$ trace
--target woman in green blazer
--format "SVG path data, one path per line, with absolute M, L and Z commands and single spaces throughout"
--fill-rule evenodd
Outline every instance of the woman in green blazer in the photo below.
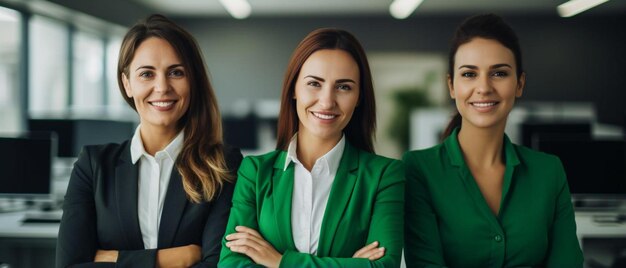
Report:
M 512 144 L 504 132 L 507 118 L 517 97 L 521 97 L 525 82 L 518 39 L 512 29 L 497 16 L 490 13 L 469 18 L 458 28 L 452 41 L 448 78 L 449 95 L 455 100 L 458 112 L 446 131 L 444 143 L 431 148 L 406 153 L 404 157 L 407 179 L 406 200 L 405 259 L 408 267 L 582 267 L 582 254 L 577 240 L 573 209 L 563 167 L 557 157 Z
M 233 203 L 219 263 L 219 267 L 244 267 L 253 266 L 282 267 L 399 267 L 403 239 L 404 171 L 400 161 L 374 155 L 372 141 L 375 125 L 375 104 L 370 71 L 364 51 L 356 39 L 346 31 L 334 29 L 320 29 L 311 33 L 299 44 L 291 58 L 284 82 L 278 128 L 277 150 L 261 156 L 246 157 L 240 168 L 233 198 Z

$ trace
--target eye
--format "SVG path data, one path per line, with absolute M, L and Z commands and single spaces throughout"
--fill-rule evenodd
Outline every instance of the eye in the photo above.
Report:
M 151 71 L 144 71 L 140 73 L 139 72 L 139 77 L 142 78 L 146 79 L 151 78 L 154 76 L 153 72 Z
M 496 77 L 504 77 L 508 76 L 508 72 L 504 71 L 495 71 L 492 75 Z
M 339 84 L 338 86 L 337 84 L 337 89 L 342 90 L 343 90 L 347 91 L 352 89 L 352 87 L 350 85 L 346 84 Z
M 185 76 L 185 72 L 183 70 L 179 69 L 173 69 L 169 72 L 169 76 L 176 77 L 183 77 Z
M 461 75 L 463 77 L 471 78 L 476 77 L 476 73 L 472 72 L 468 72 L 470 71 L 466 72 L 462 72 Z
M 305 84 L 308 86 L 316 87 L 320 87 L 321 86 L 320 83 L 314 80 L 310 81 L 309 81 Z

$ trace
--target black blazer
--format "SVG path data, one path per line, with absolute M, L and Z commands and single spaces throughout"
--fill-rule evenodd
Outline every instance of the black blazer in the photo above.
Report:
M 155 267 L 157 249 L 145 250 L 139 224 L 137 207 L 138 197 L 138 165 L 131 164 L 130 141 L 126 141 L 121 144 L 110 144 L 84 147 L 74 166 L 68 186 L 63 206 L 63 215 L 58 236 L 56 252 L 56 267 L 65 267 L 75 265 L 86 267 L 102 266 L 121 267 Z M 216 267 L 221 249 L 221 242 L 229 215 L 234 184 L 226 183 L 217 198 L 210 202 L 195 204 L 187 200 L 182 183 L 181 176 L 174 166 L 165 198 L 158 236 L 158 249 L 196 244 L 202 247 L 202 260 L 194 267 Z M 117 264 L 92 263 L 97 249 L 119 250 Z M 240 150 L 226 147 L 225 156 L 228 167 L 234 179 L 242 158 Z

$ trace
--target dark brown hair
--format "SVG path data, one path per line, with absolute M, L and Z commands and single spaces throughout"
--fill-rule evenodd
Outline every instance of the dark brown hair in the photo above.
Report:
M 454 70 L 455 56 L 457 51 L 460 46 L 469 42 L 475 38 L 483 38 L 497 41 L 505 47 L 512 51 L 515 59 L 516 73 L 518 80 L 524 72 L 522 65 L 522 54 L 518 38 L 513 29 L 500 17 L 494 14 L 484 14 L 470 17 L 464 20 L 457 28 L 451 41 L 451 46 L 449 51 L 448 72 L 452 85 L 454 81 Z M 455 128 L 461 126 L 462 118 L 458 110 L 446 128 L 442 136 L 444 138 L 450 135 Z
M 277 141 L 277 149 L 286 150 L 293 135 L 298 131 L 299 121 L 296 108 L 296 102 L 293 98 L 295 94 L 295 84 L 303 64 L 315 51 L 326 49 L 337 49 L 345 51 L 352 56 L 359 68 L 360 79 L 359 100 L 351 119 L 344 130 L 347 139 L 354 147 L 374 153 L 373 142 L 376 126 L 375 103 L 371 71 L 364 50 L 356 38 L 351 34 L 344 30 L 329 28 L 322 28 L 309 33 L 297 46 L 290 59 L 286 72 L 282 87 L 281 106 L 278 120 Z
M 214 91 L 209 81 L 206 67 L 200 49 L 192 35 L 162 15 L 152 15 L 129 29 L 124 38 L 120 49 L 117 73 L 118 83 L 121 94 L 129 105 L 136 110 L 133 99 L 127 96 L 124 89 L 123 76 L 129 77 L 130 72 L 129 67 L 140 44 L 147 39 L 153 37 L 160 38 L 168 42 L 173 48 L 182 62 L 190 87 L 190 101 L 189 108 L 178 123 L 179 129 L 184 129 L 184 140 L 183 147 L 176 162 L 176 167 L 182 176 L 184 189 L 188 198 L 193 202 L 198 203 L 211 200 L 216 197 L 225 182 L 231 180 L 224 156 L 221 119 Z

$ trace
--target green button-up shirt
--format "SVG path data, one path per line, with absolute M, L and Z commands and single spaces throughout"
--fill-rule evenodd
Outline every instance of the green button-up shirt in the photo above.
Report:
M 505 169 L 500 209 L 497 216 L 492 213 L 465 162 L 457 138 L 458 128 L 443 143 L 429 149 L 407 152 L 404 156 L 407 183 L 406 188 L 405 259 L 408 267 L 517 267 L 521 266 L 570 267 L 582 267 L 583 259 L 576 235 L 574 214 L 564 170 L 558 157 L 512 144 L 505 134 L 504 143 Z

